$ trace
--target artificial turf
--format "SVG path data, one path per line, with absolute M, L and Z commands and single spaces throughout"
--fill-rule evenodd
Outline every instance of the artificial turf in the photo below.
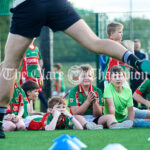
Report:
M 6 134 L 6 139 L 0 139 L 0 150 L 47 150 L 53 145 L 52 140 L 59 136 L 63 134 L 66 134 L 79 137 L 81 141 L 85 143 L 88 147 L 84 150 L 101 150 L 108 144 L 115 143 L 119 143 L 121 144 L 129 150 L 149 150 L 150 148 L 150 141 L 146 140 L 150 137 L 150 129 L 148 128 L 143 128 L 145 129 L 139 128 L 135 128 L 133 129 L 110 130 L 108 129 L 100 130 L 94 130 L 96 131 L 89 130 L 85 130 L 81 131 L 77 130 L 65 130 L 45 131 L 23 131 L 5 132 Z

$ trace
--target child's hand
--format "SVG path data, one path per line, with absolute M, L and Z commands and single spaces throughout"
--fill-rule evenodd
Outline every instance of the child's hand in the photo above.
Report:
M 11 121 L 15 116 L 14 114 L 9 114 L 5 116 L 4 119 L 5 120 Z
M 53 110 L 56 110 L 62 113 L 62 112 L 66 110 L 66 107 L 62 104 L 56 104 L 53 108 Z
M 96 101 L 96 94 L 92 91 L 90 91 L 87 98 L 87 101 L 91 102 L 89 103 Z
M 53 118 L 54 116 L 59 117 L 61 113 L 61 112 L 56 109 L 55 108 L 52 112 Z
M 66 110 L 62 112 L 65 116 L 69 117 L 73 116 L 68 112 L 67 108 Z
M 18 121 L 22 118 L 20 116 L 16 116 L 11 120 L 15 123 L 20 122 Z

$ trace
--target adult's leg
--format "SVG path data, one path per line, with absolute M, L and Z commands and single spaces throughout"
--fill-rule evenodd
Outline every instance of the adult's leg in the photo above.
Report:
M 70 36 L 74 39 L 79 43 L 90 51 L 100 54 L 104 54 L 112 57 L 122 61 L 135 68 L 139 71 L 142 71 L 150 75 L 150 69 L 149 64 L 150 66 L 150 61 L 147 61 L 145 60 L 141 62 L 140 60 L 129 51 L 120 44 L 114 41 L 110 40 L 102 39 L 104 40 L 99 39 L 88 26 L 81 18 L 80 20 L 75 23 L 65 30 L 64 32 Z
M 5 58 L 2 66 L 2 70 L 0 74 L 0 107 L 7 107 L 8 104 L 11 97 L 12 97 L 15 79 L 15 74 L 17 73 L 17 69 L 19 68 L 21 61 L 24 55 L 26 50 L 32 41 L 33 40 L 19 35 L 12 34 L 10 33 L 7 40 L 5 50 Z
M 26 50 L 32 41 L 32 39 L 26 38 L 22 36 L 9 33 L 5 49 L 5 57 L 4 61 L 2 65 L 2 69 L 0 75 L 0 112 L 0 138 L 5 138 L 5 135 L 2 130 L 2 122 L 6 109 L 13 94 L 14 84 L 15 80 L 15 76 L 17 73 L 17 69 L 18 69 L 22 59 L 24 55 Z
M 107 39 L 102 40 L 95 35 L 95 34 L 88 26 L 84 21 L 84 20 L 81 19 L 67 29 L 64 32 L 73 38 L 79 43 L 86 48 L 91 51 L 99 54 L 103 54 L 108 55 L 117 59 L 122 60 L 123 54 L 124 56 L 125 51 L 128 51 L 125 48 L 116 42 L 111 40 L 105 40 Z

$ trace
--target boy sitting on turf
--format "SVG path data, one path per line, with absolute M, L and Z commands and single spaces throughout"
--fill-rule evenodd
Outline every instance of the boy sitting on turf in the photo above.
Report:
M 83 115 L 85 119 L 89 122 L 93 122 L 97 124 L 99 124 L 112 129 L 127 128 L 133 127 L 132 126 L 132 122 L 130 121 L 126 121 L 122 123 L 121 124 L 117 122 L 114 116 L 115 115 L 106 115 L 102 116 L 102 109 L 103 103 L 102 98 L 103 94 L 102 94 L 101 90 L 96 87 L 92 85 L 94 78 L 94 73 L 93 68 L 89 65 L 81 65 L 80 70 L 79 78 L 80 84 L 72 89 L 69 94 L 69 98 L 68 105 L 73 115 Z
M 145 115 L 145 111 L 141 110 L 138 109 L 133 107 L 133 103 L 132 94 L 131 90 L 127 87 L 122 85 L 126 79 L 125 78 L 125 74 L 123 70 L 120 66 L 115 66 L 111 68 L 110 73 L 110 83 L 105 87 L 104 91 L 105 105 L 104 104 L 105 109 L 104 113 L 107 114 L 113 114 L 118 122 L 122 122 L 128 119 L 132 121 L 133 121 L 133 126 L 136 127 L 149 127 L 150 121 L 146 119 Z
M 27 81 L 24 83 L 23 83 L 21 87 L 24 91 L 27 97 L 28 101 L 28 107 L 27 105 L 28 112 L 29 114 L 33 114 L 34 113 L 33 106 L 34 101 L 38 99 L 39 91 L 38 92 L 39 88 L 39 87 L 37 83 L 33 81 L 29 80 Z
M 3 121 L 3 130 L 6 131 L 23 130 L 27 129 L 26 128 L 22 118 L 26 118 L 24 117 L 28 116 L 27 105 L 28 101 L 26 96 L 22 88 L 21 88 L 16 84 L 15 83 L 13 96 L 10 102 L 6 111 L 6 114 Z
M 146 79 L 136 90 L 133 95 L 133 98 L 138 102 L 145 105 L 147 108 L 150 108 L 150 79 Z M 146 114 L 145 114 L 148 119 L 150 118 L 150 112 L 146 110 Z M 146 95 L 146 99 L 141 95 L 145 94 Z

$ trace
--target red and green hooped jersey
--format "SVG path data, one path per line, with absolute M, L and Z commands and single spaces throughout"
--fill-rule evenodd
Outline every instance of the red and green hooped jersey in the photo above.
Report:
M 20 70 L 21 70 L 20 73 L 20 85 L 22 85 L 25 81 L 30 80 L 37 82 L 37 83 L 39 86 L 39 87 L 41 91 L 42 83 L 42 77 L 41 68 L 39 64 L 39 60 L 41 59 L 41 55 L 39 49 L 35 46 L 37 45 L 32 45 L 35 47 L 33 48 L 29 47 L 26 52 L 22 62 Z
M 54 85 L 54 91 L 59 92 L 65 92 L 64 78 L 63 73 L 61 72 L 55 72 L 55 76 Z M 61 84 L 60 91 L 58 91 L 58 83 L 60 83 Z
M 13 98 L 11 99 L 7 109 L 6 112 L 7 113 L 18 115 L 19 108 L 20 106 L 24 106 L 24 113 L 22 117 L 24 118 L 28 116 L 28 110 L 27 108 L 28 100 L 25 93 L 22 88 L 18 87 L 17 84 L 15 84 L 13 96 Z
M 80 106 L 86 101 L 87 97 L 81 85 L 79 85 L 75 87 L 70 91 L 69 96 L 68 104 L 69 108 L 71 106 Z M 89 91 L 94 91 L 97 96 L 97 103 L 100 103 L 98 104 L 102 106 L 104 105 L 103 102 L 103 98 L 102 100 L 103 95 L 101 90 L 98 88 L 92 85 L 91 84 Z M 93 111 L 92 102 L 89 107 L 83 115 L 93 115 Z
M 50 124 L 51 120 L 52 122 L 53 117 L 51 113 L 48 113 L 46 114 L 42 117 L 36 117 L 32 119 L 34 120 L 31 120 L 31 121 L 28 128 L 30 130 L 38 130 L 42 129 L 44 130 L 46 125 Z M 74 124 L 73 123 L 69 118 L 63 115 L 62 114 L 59 118 L 59 121 L 56 125 L 56 129 L 73 129 Z
M 104 80 L 107 81 L 105 80 L 109 81 L 109 72 L 112 67 L 119 65 L 125 70 L 125 63 L 122 62 L 108 56 L 106 56 L 106 63 L 104 71 Z
M 136 92 L 136 93 L 141 95 L 146 94 L 146 98 L 150 101 L 150 79 L 145 80 L 140 86 L 139 86 L 135 92 Z
M 106 63 L 104 71 L 104 81 L 107 81 L 105 80 L 109 81 L 109 72 L 111 68 L 115 66 L 120 65 L 124 70 L 125 72 L 125 63 L 122 62 L 108 56 L 106 56 Z M 111 38 L 110 38 L 110 40 L 115 40 Z

